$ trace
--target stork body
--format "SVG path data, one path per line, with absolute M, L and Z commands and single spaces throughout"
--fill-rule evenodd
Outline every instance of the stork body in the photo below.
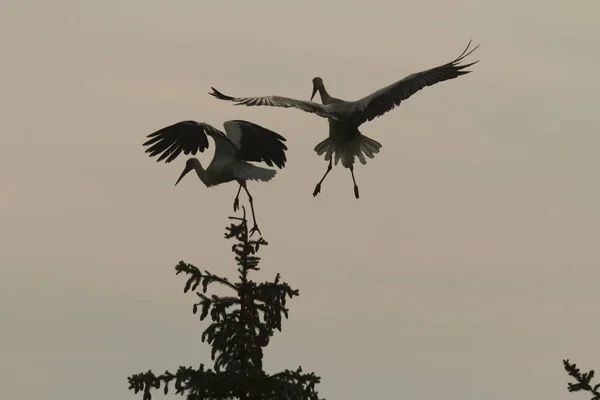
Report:
M 240 98 L 226 95 L 213 88 L 213 92 L 209 93 L 218 99 L 232 101 L 237 105 L 258 106 L 292 107 L 327 118 L 329 122 L 329 137 L 316 145 L 314 149 L 318 155 L 323 155 L 328 164 L 327 170 L 315 188 L 313 196 L 317 195 L 320 191 L 322 183 L 330 171 L 334 160 L 336 166 L 341 159 L 343 167 L 350 169 L 353 181 L 355 198 L 359 199 L 359 192 L 354 175 L 354 160 L 357 156 L 362 165 L 366 164 L 366 157 L 371 158 L 378 153 L 382 145 L 378 142 L 362 134 L 358 129 L 362 124 L 382 115 L 391 110 L 423 88 L 472 72 L 463 70 L 479 61 L 460 65 L 462 60 L 473 52 L 478 46 L 468 52 L 471 40 L 459 57 L 448 63 L 426 70 L 411 74 L 396 82 L 356 101 L 346 101 L 330 96 L 326 90 L 322 80 L 319 76 L 313 79 L 313 91 L 309 102 L 279 96 L 249 97 Z M 312 99 L 318 91 L 323 104 L 321 108 L 312 103 Z
M 341 160 L 344 167 L 350 170 L 354 188 L 355 197 L 359 199 L 359 191 L 354 174 L 354 163 L 355 157 L 358 157 L 361 163 L 365 166 L 366 162 L 365 155 L 370 158 L 377 154 L 382 146 L 380 143 L 362 134 L 357 125 L 349 122 L 343 122 L 339 120 L 329 119 L 329 137 L 316 145 L 314 149 L 318 155 L 324 155 L 325 160 L 329 162 L 325 173 L 314 189 L 313 197 L 320 193 L 322 183 L 332 169 L 333 163 L 332 155 L 335 155 L 335 166 Z M 313 79 L 313 92 L 311 98 L 318 92 L 324 105 L 333 104 L 341 104 L 348 103 L 343 100 L 330 96 L 326 90 L 321 78 L 317 77 Z
M 208 135 L 212 137 L 215 143 L 215 152 L 212 160 L 205 170 L 197 158 L 192 157 L 187 160 L 185 168 L 175 184 L 176 186 L 185 175 L 194 170 L 201 181 L 209 188 L 228 182 L 235 181 L 240 185 L 234 201 L 234 210 L 237 211 L 239 204 L 239 195 L 243 187 L 246 192 L 251 206 L 254 225 L 250 233 L 259 232 L 253 205 L 253 199 L 247 187 L 247 181 L 252 180 L 266 182 L 271 180 L 276 174 L 276 170 L 253 165 L 249 162 L 264 162 L 268 165 L 283 168 L 287 160 L 285 154 L 286 146 L 283 142 L 287 140 L 280 135 L 259 125 L 244 120 L 231 120 L 224 123 L 226 134 L 206 123 L 187 120 L 168 126 L 148 135 L 149 140 L 145 142 L 143 146 L 150 146 L 146 151 L 152 157 L 160 154 L 157 162 L 164 160 L 169 163 L 182 153 L 195 155 L 198 151 L 202 152 L 209 147 Z

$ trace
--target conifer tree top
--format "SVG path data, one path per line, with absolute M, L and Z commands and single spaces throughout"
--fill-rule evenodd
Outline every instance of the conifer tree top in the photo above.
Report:
M 214 366 L 207 369 L 203 362 L 198 369 L 180 366 L 176 373 L 167 372 L 158 376 L 150 371 L 129 376 L 130 391 L 143 392 L 143 400 L 150 400 L 152 390 L 162 388 L 165 395 L 172 386 L 176 393 L 187 396 L 188 400 L 260 399 L 265 400 L 272 399 L 319 400 L 315 386 L 321 379 L 313 373 L 303 373 L 302 367 L 268 375 L 263 369 L 263 348 L 267 346 L 275 330 L 282 331 L 282 317 L 288 318 L 287 299 L 299 295 L 299 291 L 282 282 L 278 273 L 273 281 L 258 283 L 249 278 L 250 272 L 259 269 L 260 258 L 256 254 L 262 246 L 269 245 L 263 238 L 250 239 L 245 213 L 242 209 L 243 217 L 228 217 L 233 221 L 226 229 L 225 238 L 237 240 L 232 247 L 238 267 L 238 280 L 234 282 L 182 261 L 175 267 L 176 274 L 185 273 L 188 277 L 183 292 L 195 291 L 199 301 L 193 304 L 193 313 L 200 311 L 200 321 L 210 316 L 211 322 L 202 335 L 202 340 L 212 347 L 211 356 Z M 226 295 L 207 294 L 209 287 L 216 283 L 231 291 Z

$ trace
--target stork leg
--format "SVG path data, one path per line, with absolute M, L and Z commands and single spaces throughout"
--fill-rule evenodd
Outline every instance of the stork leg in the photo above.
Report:
M 359 197 L 359 190 L 357 185 L 356 182 L 353 170 L 353 166 L 349 167 L 353 181 L 354 187 L 354 193 L 357 200 Z
M 233 206 L 234 212 L 238 212 L 237 211 L 239 208 L 239 197 L 242 187 L 242 186 L 240 183 L 236 197 L 235 197 Z
M 327 169 L 325 173 L 314 189 L 313 196 L 315 196 L 320 193 L 322 183 L 332 168 L 332 160 L 330 159 Z
M 254 208 L 253 205 L 253 199 L 251 195 L 248 190 L 245 182 L 244 181 L 241 185 L 247 193 L 252 213 L 254 227 L 250 230 L 250 236 L 251 236 L 256 232 L 258 232 L 262 237 L 262 234 L 259 229 L 256 221 Z

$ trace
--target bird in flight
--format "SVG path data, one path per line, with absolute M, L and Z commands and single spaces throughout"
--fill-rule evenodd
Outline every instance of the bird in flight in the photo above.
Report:
M 175 183 L 176 186 L 185 175 L 194 169 L 200 180 L 208 187 L 211 187 L 235 180 L 240 185 L 233 205 L 235 212 L 239 207 L 239 197 L 242 187 L 247 194 L 251 208 L 254 225 L 250 232 L 250 236 L 256 232 L 262 235 L 257 224 L 253 204 L 253 198 L 247 188 L 247 180 L 268 182 L 276 175 L 276 170 L 254 165 L 250 162 L 263 162 L 272 167 L 274 165 L 282 170 L 287 160 L 285 152 L 287 148 L 284 143 L 286 139 L 279 134 L 254 123 L 242 120 L 229 120 L 224 123 L 225 133 L 206 123 L 189 120 L 185 120 L 166 127 L 148 135 L 149 139 L 143 145 L 148 147 L 145 152 L 151 157 L 159 155 L 157 162 L 164 161 L 169 163 L 182 153 L 195 155 L 198 151 L 202 152 L 209 147 L 208 135 L 213 138 L 215 145 L 215 152 L 212 160 L 205 170 L 198 159 L 194 157 L 189 158 L 182 173 Z
M 380 150 L 382 144 L 360 133 L 359 128 L 362 124 L 382 115 L 400 105 L 400 103 L 425 87 L 461 76 L 470 72 L 464 70 L 480 61 L 461 64 L 464 59 L 480 46 L 477 46 L 469 51 L 471 40 L 465 50 L 454 60 L 436 67 L 411 74 L 356 101 L 347 101 L 332 97 L 327 92 L 321 78 L 316 76 L 313 80 L 313 89 L 310 102 L 279 96 L 247 97 L 234 97 L 223 94 L 212 86 L 209 94 L 219 99 L 233 102 L 237 105 L 256 106 L 291 107 L 329 119 L 329 137 L 317 144 L 314 150 L 319 156 L 323 155 L 328 164 L 326 172 L 314 188 L 313 197 L 320 193 L 322 184 L 332 167 L 333 159 L 336 166 L 341 159 L 343 167 L 350 170 L 353 182 L 355 198 L 359 199 L 359 191 L 354 174 L 354 161 L 357 156 L 362 165 L 366 164 L 365 156 L 372 159 Z M 319 92 L 323 105 L 312 102 L 313 96 Z

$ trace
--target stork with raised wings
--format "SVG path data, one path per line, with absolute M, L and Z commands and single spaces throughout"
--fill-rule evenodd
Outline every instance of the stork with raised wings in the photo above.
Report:
M 355 101 L 346 101 L 332 97 L 326 91 L 322 79 L 318 77 L 313 79 L 313 89 L 310 102 L 278 96 L 252 97 L 241 98 L 228 96 L 218 91 L 213 87 L 210 94 L 218 99 L 232 101 L 237 105 L 258 106 L 292 107 L 328 118 L 329 122 L 329 137 L 316 145 L 314 149 L 318 155 L 324 155 L 325 160 L 329 162 L 326 172 L 314 189 L 313 196 L 317 195 L 321 189 L 321 185 L 332 168 L 332 155 L 335 159 L 336 166 L 341 158 L 343 167 L 350 169 L 353 181 L 355 198 L 359 199 L 359 192 L 354 175 L 354 160 L 356 156 L 364 166 L 366 162 L 365 156 L 372 158 L 378 153 L 382 145 L 378 142 L 362 134 L 358 128 L 364 123 L 382 115 L 391 110 L 423 88 L 472 72 L 463 70 L 475 64 L 480 61 L 460 65 L 460 62 L 480 46 L 477 46 L 468 52 L 471 40 L 468 45 L 461 55 L 452 61 L 437 67 L 411 74 L 402 79 L 367 96 Z M 312 99 L 318 91 L 323 104 L 320 108 L 318 103 L 312 103 Z
M 240 120 L 231 120 L 224 123 L 226 134 L 206 123 L 187 120 L 168 126 L 148 135 L 149 140 L 145 142 L 143 146 L 151 146 L 145 151 L 152 157 L 161 154 L 157 162 L 164 160 L 169 163 L 182 153 L 195 155 L 198 151 L 202 152 L 209 147 L 208 135 L 212 137 L 215 143 L 215 152 L 211 162 L 205 170 L 198 159 L 194 157 L 188 159 L 185 168 L 175 184 L 179 183 L 183 177 L 191 171 L 195 170 L 200 180 L 208 187 L 214 186 L 231 181 L 236 181 L 240 184 L 233 206 L 235 212 L 239 207 L 239 197 L 242 187 L 246 191 L 251 208 L 254 225 L 250 232 L 251 236 L 256 231 L 260 232 L 256 220 L 253 204 L 253 198 L 247 188 L 247 181 L 251 180 L 267 182 L 271 180 L 276 174 L 276 170 L 260 167 L 249 162 L 264 162 L 269 166 L 276 166 L 281 169 L 285 166 L 287 146 L 283 143 L 286 139 L 277 133 L 251 122 Z

